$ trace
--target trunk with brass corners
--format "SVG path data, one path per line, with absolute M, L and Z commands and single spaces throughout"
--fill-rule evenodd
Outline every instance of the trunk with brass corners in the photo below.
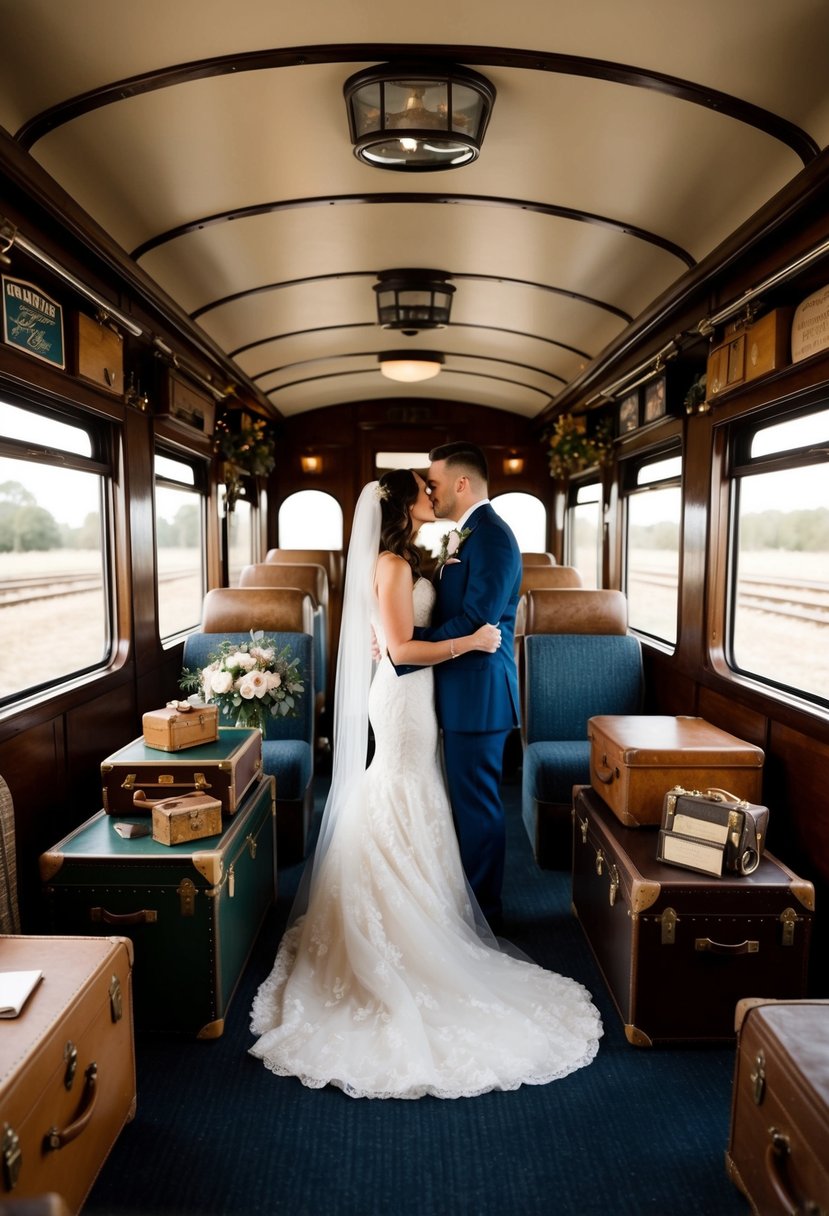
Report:
M 151 815 L 153 803 L 192 792 L 206 794 L 220 800 L 224 814 L 233 814 L 250 786 L 262 772 L 262 735 L 258 729 L 220 727 L 216 741 L 174 752 L 148 746 L 142 736 L 111 755 L 101 765 L 104 810 L 112 816 Z
M 672 787 L 679 785 L 692 792 L 712 787 L 722 788 L 751 803 L 761 803 L 763 750 L 697 717 L 658 715 L 598 715 L 589 719 L 587 729 L 590 745 L 590 784 L 623 824 L 629 827 L 660 824 L 662 816 L 664 797 Z
M 135 1019 L 138 1029 L 187 1033 L 203 1038 L 218 1038 L 223 1032 L 226 1013 L 266 913 L 274 902 L 276 882 L 275 783 L 271 776 L 259 779 L 219 835 L 171 847 L 147 837 L 124 839 L 115 829 L 115 818 L 100 811 L 40 858 L 40 868 L 51 925 L 60 932 L 99 934 L 122 933 L 131 937 L 135 950 Z
M 738 1044 L 733 1090 L 730 1135 L 725 1157 L 727 1174 L 748 1200 L 755 1216 L 788 1216 L 793 1213 L 814 1216 L 829 1215 L 829 1000 L 780 1001 L 747 1000 L 739 1004 L 736 1013 Z
M 0 970 L 41 969 L 44 976 L 17 1018 L 4 1020 L 0 1037 L 0 1210 L 47 1193 L 59 1193 L 70 1212 L 78 1213 L 124 1124 L 133 1117 L 137 1103 L 132 1010 L 132 947 L 128 939 L 112 936 L 92 937 L 0 936 Z
M 814 887 L 767 853 L 751 875 L 727 874 L 718 878 L 676 868 L 657 861 L 657 829 L 627 830 L 590 787 L 575 787 L 573 814 L 573 906 L 632 1044 L 645 1047 L 661 1041 L 726 1040 L 734 1036 L 734 1008 L 740 998 L 761 994 L 774 998 L 797 999 L 806 994 L 808 958 L 814 911 Z

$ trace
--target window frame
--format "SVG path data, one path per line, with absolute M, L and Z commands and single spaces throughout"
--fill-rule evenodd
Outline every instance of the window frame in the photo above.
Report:
M 680 491 L 680 502 L 678 528 L 675 639 L 668 639 L 643 629 L 630 621 L 629 628 L 648 643 L 670 655 L 679 650 L 682 619 L 684 536 L 684 505 L 685 452 L 681 437 L 675 437 L 660 445 L 635 452 L 619 460 L 619 501 L 622 527 L 619 538 L 621 555 L 620 576 L 621 587 L 629 601 L 628 577 L 629 573 L 629 535 L 630 523 L 629 504 L 632 496 L 649 493 L 653 490 L 674 487 Z M 658 479 L 648 484 L 639 484 L 638 479 L 641 470 L 648 466 L 678 457 L 680 464 L 679 474 Z
M 156 625 L 158 644 L 166 650 L 180 643 L 182 639 L 199 627 L 199 621 L 168 634 L 162 634 L 160 620 L 158 523 L 156 509 L 156 491 L 158 487 L 198 494 L 200 505 L 200 545 L 201 597 L 203 601 L 209 585 L 208 564 L 208 533 L 210 494 L 210 461 L 199 455 L 183 449 L 156 435 L 152 447 L 153 533 L 155 573 Z M 155 467 L 155 456 L 160 456 L 187 466 L 193 470 L 194 478 L 192 485 L 157 473 Z

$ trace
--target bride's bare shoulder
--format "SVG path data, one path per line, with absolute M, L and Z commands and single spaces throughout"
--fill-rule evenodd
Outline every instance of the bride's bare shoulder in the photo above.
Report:
M 404 568 L 408 568 L 408 564 L 404 558 L 389 551 L 384 551 L 379 554 L 377 561 L 377 568 L 378 574 L 381 570 L 389 574 L 395 574 L 401 572 Z

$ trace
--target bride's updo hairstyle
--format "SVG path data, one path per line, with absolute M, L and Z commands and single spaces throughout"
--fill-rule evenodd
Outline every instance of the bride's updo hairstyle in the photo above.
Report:
M 381 504 L 381 527 L 379 552 L 388 551 L 405 558 L 417 578 L 422 570 L 420 552 L 413 542 L 414 527 L 409 510 L 418 498 L 419 486 L 412 472 L 406 469 L 398 469 L 384 473 L 379 481 L 378 494 Z

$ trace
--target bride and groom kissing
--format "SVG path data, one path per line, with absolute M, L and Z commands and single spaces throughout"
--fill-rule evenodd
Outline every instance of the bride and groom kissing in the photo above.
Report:
M 426 480 L 411 470 L 394 470 L 364 488 L 357 503 L 349 546 L 335 692 L 333 777 L 314 856 L 307 868 L 274 967 L 255 997 L 250 1028 L 258 1038 L 250 1051 L 275 1073 L 297 1077 L 310 1088 L 333 1084 L 352 1097 L 460 1097 L 556 1080 L 593 1060 L 602 1031 L 599 1015 L 582 985 L 507 952 L 491 933 L 500 920 L 505 838 L 500 786 L 505 740 L 520 718 L 513 638 L 522 562 L 513 533 L 488 502 L 486 458 L 474 444 L 454 443 L 433 450 Z M 421 525 L 435 518 L 457 520 L 453 554 L 433 584 L 420 575 L 420 555 L 413 538 Z M 376 741 L 372 761 L 366 768 L 369 721 Z

